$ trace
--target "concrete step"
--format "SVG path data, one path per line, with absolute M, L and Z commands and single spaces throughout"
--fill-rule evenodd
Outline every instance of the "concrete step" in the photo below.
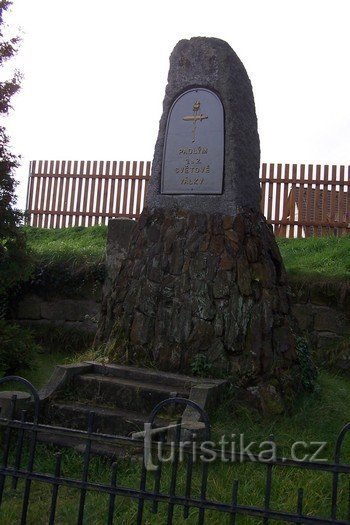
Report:
M 131 379 L 147 383 L 161 384 L 173 387 L 175 391 L 177 389 L 189 390 L 194 384 L 203 383 L 203 379 L 163 371 L 124 365 L 110 364 L 104 365 L 99 363 L 87 361 L 87 363 L 93 366 L 93 373 L 97 373 L 102 375 L 106 375 L 128 379 Z M 215 383 L 220 381 L 210 379 L 205 381 L 206 382 Z
M 121 409 L 133 410 L 145 414 L 149 414 L 158 403 L 170 397 L 189 397 L 189 390 L 184 388 L 176 388 L 172 385 L 152 383 L 133 379 L 90 373 L 78 375 L 74 378 L 74 391 L 77 395 L 77 401 L 79 398 L 91 400 L 96 404 L 107 404 L 112 407 L 117 407 Z
M 50 423 L 50 425 L 59 426 L 67 426 L 74 429 L 87 430 L 88 419 L 90 412 L 94 412 L 93 432 L 116 435 L 129 436 L 133 433 L 144 430 L 144 423 L 148 421 L 148 417 L 144 414 L 120 409 L 113 409 L 108 407 L 98 406 L 92 404 L 74 403 L 53 402 L 46 408 L 46 418 Z

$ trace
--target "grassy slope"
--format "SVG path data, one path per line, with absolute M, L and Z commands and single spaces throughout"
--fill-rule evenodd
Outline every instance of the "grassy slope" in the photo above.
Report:
M 29 246 L 38 262 L 45 265 L 49 264 L 64 263 L 71 268 L 75 268 L 81 266 L 88 266 L 100 263 L 104 258 L 106 243 L 107 231 L 107 227 L 103 226 L 95 226 L 90 228 L 78 227 L 62 229 L 41 229 L 26 227 L 27 241 Z
M 301 239 L 279 239 L 278 242 L 285 265 L 288 272 L 291 276 L 304 276 L 325 279 L 346 279 L 350 278 L 350 235 L 340 237 L 329 237 Z
M 71 268 L 97 264 L 103 260 L 105 251 L 107 231 L 107 226 L 95 226 L 90 228 L 77 227 L 64 229 L 50 230 L 32 228 L 26 227 L 28 243 L 34 254 L 37 262 L 45 264 L 65 263 Z M 300 239 L 277 239 L 288 273 L 293 276 L 302 276 L 331 279 L 335 278 L 342 279 L 350 277 L 350 235 L 340 237 L 331 237 Z

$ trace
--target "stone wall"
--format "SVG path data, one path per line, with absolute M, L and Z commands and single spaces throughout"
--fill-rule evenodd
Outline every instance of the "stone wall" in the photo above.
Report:
M 43 325 L 62 326 L 66 328 L 72 328 L 87 332 L 94 333 L 96 330 L 100 308 L 100 300 L 95 300 L 91 292 L 91 299 L 75 299 L 57 296 L 53 297 L 48 300 L 37 295 L 30 294 L 26 296 L 19 302 L 16 316 L 17 320 L 24 324 L 29 324 L 33 326 Z
M 350 370 L 350 284 L 342 282 L 300 282 L 291 280 L 292 302 L 292 311 L 301 329 L 308 337 L 314 349 L 317 364 L 330 365 L 342 370 Z
M 18 303 L 14 316 L 19 322 L 33 326 L 44 325 L 60 326 L 77 329 L 84 332 L 95 333 L 101 308 L 102 288 L 100 282 L 90 280 L 86 282 L 83 275 L 81 285 L 64 291 L 60 293 L 57 289 L 49 290 L 44 286 L 40 287 L 36 284 L 34 290 L 29 287 L 27 293 Z M 122 261 L 125 257 L 131 233 L 135 224 L 134 220 L 121 218 L 109 221 L 106 256 L 106 276 L 103 289 L 108 289 L 119 271 Z

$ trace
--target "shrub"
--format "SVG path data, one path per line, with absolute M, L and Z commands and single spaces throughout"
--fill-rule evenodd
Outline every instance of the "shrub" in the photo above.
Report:
M 16 199 L 15 190 L 17 183 L 15 179 L 15 171 L 19 164 L 18 158 L 12 153 L 5 127 L 0 124 L 0 297 L 1 307 L 0 316 L 5 317 L 7 300 L 13 287 L 20 281 L 27 278 L 30 272 L 30 265 L 26 247 L 25 236 L 21 227 L 23 219 L 22 213 L 16 207 Z M 19 90 L 21 75 L 15 70 L 9 79 L 5 70 L 2 75 L 2 80 L 0 84 L 0 117 L 6 116 L 11 108 L 11 97 Z M 4 14 L 12 4 L 9 0 L 0 0 L 0 67 L 16 54 L 19 42 L 19 38 L 15 36 L 9 39 L 5 39 L 3 30 L 4 22 Z
M 34 341 L 30 331 L 22 328 L 17 325 L 11 324 L 3 320 L 0 320 L 0 377 L 7 375 L 11 375 L 20 371 L 31 367 L 33 363 L 35 354 L 39 349 L 39 348 Z

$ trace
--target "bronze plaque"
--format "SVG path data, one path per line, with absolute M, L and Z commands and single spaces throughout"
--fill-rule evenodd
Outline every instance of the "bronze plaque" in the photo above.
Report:
M 161 185 L 161 194 L 221 194 L 223 190 L 224 133 L 224 116 L 222 103 L 217 95 L 207 88 L 190 89 L 177 98 L 170 109 L 167 125 L 163 157 Z

